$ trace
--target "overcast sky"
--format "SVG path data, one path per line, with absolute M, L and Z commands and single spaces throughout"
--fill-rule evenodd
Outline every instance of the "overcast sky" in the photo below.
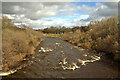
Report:
M 15 24 L 17 25 L 21 24 L 21 23 L 26 25 L 35 29 L 40 29 L 52 26 L 66 26 L 66 27 L 81 26 L 88 25 L 90 21 L 99 20 L 101 20 L 103 18 L 107 18 L 111 16 L 119 14 L 118 13 L 118 3 L 116 2 L 3 2 L 2 5 L 2 13 L 7 16 L 11 19 L 12 19 Z

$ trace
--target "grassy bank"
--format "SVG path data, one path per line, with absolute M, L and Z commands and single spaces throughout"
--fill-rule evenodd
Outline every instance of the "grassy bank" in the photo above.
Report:
M 19 62 L 20 62 L 25 58 L 30 55 L 34 54 L 34 51 L 35 49 L 42 40 L 41 37 L 42 37 L 42 33 L 40 32 L 35 31 L 31 28 L 26 27 L 22 28 L 17 28 L 11 20 L 4 16 L 3 15 L 2 22 L 2 57 L 3 61 L 2 59 L 3 64 L 2 67 L 3 67 L 3 71 L 7 71 L 13 68 L 19 64 Z
M 118 19 L 115 15 L 114 17 L 112 17 L 108 19 L 103 20 L 94 22 L 95 23 L 88 25 L 90 26 L 86 26 L 88 27 L 88 31 L 87 32 L 83 34 L 81 32 L 77 33 L 79 32 L 75 33 L 77 32 L 73 33 L 67 33 L 63 35 L 63 39 L 64 39 L 70 42 L 71 43 L 84 48 L 95 50 L 101 52 L 103 52 L 114 55 L 114 59 L 117 60 L 119 60 L 120 58 L 120 54 L 118 48 L 119 43 L 118 42 Z
M 43 34 L 44 36 L 51 37 L 56 37 L 60 38 L 64 35 L 62 34 Z

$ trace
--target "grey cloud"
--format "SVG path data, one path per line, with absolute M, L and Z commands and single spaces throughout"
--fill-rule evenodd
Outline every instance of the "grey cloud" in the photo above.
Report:
M 25 2 L 3 2 L 3 7 L 2 5 L 3 10 L 3 14 L 8 14 L 6 13 L 11 14 L 22 14 L 30 12 L 32 13 L 38 11 L 36 10 L 41 10 L 42 6 L 43 7 L 41 3 L 37 3 Z M 17 7 L 17 5 L 20 10 L 18 11 L 15 10 L 15 7 Z
M 87 24 L 89 24 L 89 22 L 103 19 L 104 18 L 108 18 L 115 15 L 118 15 L 118 3 L 116 2 L 106 2 L 103 4 L 99 5 L 99 7 L 96 7 L 96 10 L 92 12 L 91 12 L 90 16 L 86 19 L 82 19 L 78 22 L 82 23 Z M 82 24 L 82 25 L 83 25 L 84 24 Z
M 110 8 L 118 8 L 118 2 L 105 2 L 104 5 L 108 6 Z
M 64 15 L 69 15 L 70 13 L 70 16 L 75 9 L 76 11 L 76 7 L 74 6 L 71 7 L 71 5 L 67 5 L 68 2 L 3 2 L 3 14 L 24 14 L 26 17 L 31 19 L 34 20 L 40 19 L 42 17 L 48 17 L 55 16 L 59 16 L 58 12 L 59 13 L 60 12 L 64 12 L 63 16 Z
M 116 2 L 104 2 L 102 5 L 97 8 L 96 9 L 96 10 L 91 13 L 88 19 L 80 20 L 82 21 L 84 21 L 89 22 L 87 21 L 91 22 L 90 21 L 100 20 L 104 18 L 108 18 L 115 15 L 118 15 L 118 3 Z
M 106 6 L 106 8 L 102 7 L 104 8 L 100 7 L 95 13 L 94 11 L 93 15 L 97 15 L 103 17 L 109 17 L 115 15 L 119 14 L 118 13 L 118 3 L 116 2 L 106 2 L 102 5 Z
M 89 23 L 91 21 L 95 20 L 99 20 L 105 17 L 106 18 L 115 14 L 117 14 L 118 8 L 117 9 L 117 4 L 112 2 L 113 3 L 107 2 L 106 2 L 103 4 L 96 5 L 95 7 L 88 6 L 84 5 L 77 6 L 73 4 L 73 5 L 61 2 L 53 2 L 55 3 L 47 2 L 21 2 L 23 3 L 17 2 L 10 2 L 12 3 L 7 2 L 3 2 L 3 7 L 2 5 L 3 10 L 3 14 L 10 14 L 14 19 L 12 20 L 16 23 L 25 23 L 35 28 L 35 27 L 40 26 L 45 27 L 51 25 L 64 25 L 68 26 L 73 25 L 71 26 L 76 25 L 85 25 Z M 85 12 L 90 14 L 89 18 L 80 20 L 80 19 L 77 21 L 69 23 L 71 22 L 61 22 L 49 20 L 42 20 L 42 17 L 46 17 L 57 16 L 63 16 L 68 15 L 72 16 L 76 15 L 71 12 L 77 11 L 79 10 L 83 10 Z M 61 12 L 65 12 L 61 15 L 59 14 L 57 14 Z M 22 17 L 20 17 L 20 15 L 25 15 Z M 103 6 L 105 7 L 102 7 Z
M 42 3 L 38 2 L 3 2 L 3 14 L 25 14 L 26 16 L 27 17 L 33 19 L 38 19 L 40 17 L 44 17 L 55 16 L 57 13 L 56 9 L 58 9 L 59 5 L 64 5 L 67 3 L 61 3 L 63 2 L 59 3 L 57 3 L 53 2 L 55 3 L 46 2 Z M 53 13 L 52 14 L 48 13 L 49 11 Z M 36 13 L 39 11 L 40 12 L 41 10 L 41 13 Z M 49 14 L 46 14 L 47 13 Z

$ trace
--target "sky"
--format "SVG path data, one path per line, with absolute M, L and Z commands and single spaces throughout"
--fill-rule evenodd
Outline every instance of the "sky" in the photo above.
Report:
M 114 15 L 118 15 L 118 3 L 116 2 L 3 2 L 2 5 L 2 14 L 10 18 L 15 24 L 16 25 L 24 24 L 34 29 L 41 29 L 46 28 L 52 26 L 63 26 L 67 27 L 80 26 L 85 26 L 89 24 L 91 20 L 92 21 L 99 20 L 103 19 L 108 18 Z

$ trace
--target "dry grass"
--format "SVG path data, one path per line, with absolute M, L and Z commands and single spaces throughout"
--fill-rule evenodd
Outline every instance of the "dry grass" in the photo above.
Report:
M 112 17 L 108 19 L 99 21 L 94 24 L 88 26 L 89 28 L 89 32 L 88 30 L 85 34 L 77 33 L 68 34 L 64 34 L 63 38 L 66 40 L 67 40 L 72 43 L 78 46 L 83 47 L 88 49 L 92 49 L 98 51 L 109 53 L 111 53 L 115 55 L 117 54 L 117 56 L 119 52 L 118 49 L 118 26 L 117 21 L 118 23 L 118 18 L 115 16 Z
M 56 37 L 61 38 L 63 34 L 43 34 L 43 36 L 54 37 Z
M 35 49 L 38 45 L 39 43 L 40 45 L 42 33 L 40 32 L 35 31 L 31 28 L 25 27 L 24 29 L 16 28 L 16 27 L 12 22 L 11 20 L 6 17 L 3 17 L 2 22 L 3 23 L 2 26 L 3 30 L 2 28 L 2 55 L 3 61 L 2 59 L 3 63 L 3 71 L 7 71 L 12 68 L 14 67 L 28 55 L 28 56 L 35 53 L 34 52 Z

